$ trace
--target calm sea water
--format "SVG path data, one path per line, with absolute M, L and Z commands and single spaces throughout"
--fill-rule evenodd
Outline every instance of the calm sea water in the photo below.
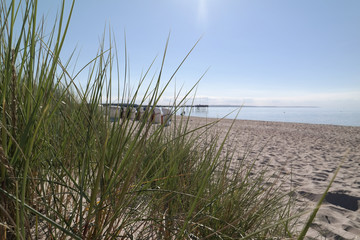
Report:
M 237 119 L 250 120 L 272 121 L 285 122 L 307 123 L 316 124 L 327 124 L 349 126 L 360 126 L 360 110 L 343 110 L 324 108 L 313 108 L 291 107 L 242 107 Z M 224 117 L 230 119 L 235 119 L 237 111 L 231 113 L 231 112 L 240 108 L 233 107 L 221 107 L 209 106 L 211 107 L 199 108 L 185 108 L 184 110 L 187 116 L 190 112 L 191 117 L 192 116 L 214 118 L 220 118 Z

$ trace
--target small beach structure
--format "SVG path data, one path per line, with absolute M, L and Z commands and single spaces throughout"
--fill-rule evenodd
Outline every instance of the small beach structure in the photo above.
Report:
M 166 107 L 155 107 L 151 110 L 151 107 L 147 106 L 129 105 L 128 104 L 110 105 L 103 104 L 103 111 L 107 113 L 111 122 L 116 121 L 122 119 L 128 119 L 136 121 L 143 119 L 147 111 L 151 111 L 151 115 L 148 121 L 155 124 L 162 124 L 165 126 L 169 126 L 171 123 L 171 112 L 170 108 Z
M 123 111 L 121 107 L 117 106 L 111 106 L 109 107 L 108 108 L 108 112 L 110 121 L 115 121 L 116 119 L 120 119 L 122 116 Z
M 160 122 L 166 126 L 169 126 L 171 123 L 171 110 L 169 108 L 163 107 L 162 108 L 162 118 L 161 120 L 163 120 Z
M 158 123 L 162 123 L 161 118 L 162 120 L 162 112 L 160 108 L 156 107 L 155 107 L 153 111 L 153 117 L 152 119 L 153 123 L 160 124 Z
M 121 117 L 122 119 L 126 119 L 129 118 L 130 112 L 129 113 L 129 108 L 125 107 L 121 107 L 122 111 Z
M 128 108 L 127 107 L 128 114 L 128 118 L 131 120 L 135 120 L 137 111 L 136 108 L 132 107 Z
M 146 107 L 141 106 L 143 107 L 138 107 L 137 110 L 135 120 L 137 120 L 137 121 L 142 119 L 143 118 L 145 113 Z
M 136 106 L 131 106 L 126 104 L 122 105 L 114 104 L 103 104 L 104 112 L 104 113 L 108 114 L 109 120 L 111 121 L 115 121 L 124 118 L 128 118 L 134 120 L 136 116 Z

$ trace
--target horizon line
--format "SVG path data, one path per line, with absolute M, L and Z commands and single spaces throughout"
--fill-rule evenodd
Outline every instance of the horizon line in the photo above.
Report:
M 235 107 L 240 108 L 244 107 L 253 108 L 320 108 L 320 106 L 304 105 L 285 105 L 287 106 L 281 105 L 243 105 L 233 104 L 235 105 L 229 104 L 209 104 L 211 105 L 205 104 L 196 104 L 192 105 L 184 105 L 179 107 Z M 132 105 L 137 106 L 140 104 L 120 103 L 102 103 L 102 105 L 114 105 L 118 106 L 125 105 Z M 175 105 L 158 104 L 157 107 L 172 107 Z M 145 104 L 141 106 L 147 106 L 147 104 Z

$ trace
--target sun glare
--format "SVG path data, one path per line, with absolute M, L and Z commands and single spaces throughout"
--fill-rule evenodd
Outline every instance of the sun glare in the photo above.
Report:
M 198 20 L 200 24 L 206 24 L 207 20 L 207 13 L 206 0 L 199 0 L 198 5 Z

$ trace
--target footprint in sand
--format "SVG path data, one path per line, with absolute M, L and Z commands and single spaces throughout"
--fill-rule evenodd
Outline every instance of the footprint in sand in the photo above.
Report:
M 358 236 L 360 236 L 360 228 L 356 228 L 352 226 L 344 225 L 342 226 L 344 230 Z
M 317 181 L 327 181 L 329 175 L 326 173 L 321 172 L 317 172 L 316 174 L 315 172 L 315 175 L 312 179 L 312 180 Z

